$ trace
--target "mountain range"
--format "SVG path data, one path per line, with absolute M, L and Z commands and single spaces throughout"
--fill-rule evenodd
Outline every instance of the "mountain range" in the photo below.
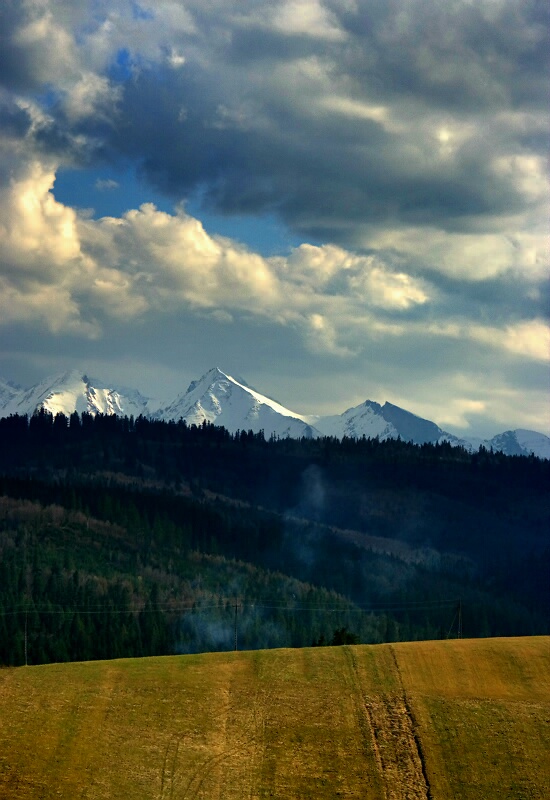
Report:
M 69 417 L 72 413 L 111 414 L 136 417 L 142 415 L 167 421 L 184 419 L 187 423 L 201 425 L 204 421 L 223 426 L 232 433 L 241 430 L 263 431 L 266 437 L 313 438 L 323 436 L 359 438 L 364 436 L 382 440 L 399 437 L 416 444 L 449 442 L 452 446 L 462 446 L 472 451 L 478 449 L 480 445 L 512 455 L 533 455 L 550 460 L 550 438 L 542 433 L 522 429 L 508 430 L 487 440 L 470 437 L 460 438 L 442 429 L 436 424 L 388 402 L 382 405 L 370 399 L 337 415 L 323 416 L 298 414 L 252 388 L 244 381 L 213 367 L 171 402 L 163 406 L 134 389 L 108 384 L 75 369 L 47 379 L 27 389 L 0 378 L 0 418 L 13 414 L 30 415 L 43 408 L 53 414 L 62 413 Z

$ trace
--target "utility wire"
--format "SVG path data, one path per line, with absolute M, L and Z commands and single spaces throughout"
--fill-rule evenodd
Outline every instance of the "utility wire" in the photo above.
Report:
M 14 616 L 30 612 L 45 615 L 77 614 L 84 615 L 153 613 L 161 611 L 170 612 L 184 611 L 197 612 L 214 609 L 233 610 L 235 603 L 225 602 L 220 602 L 212 604 L 198 605 L 193 602 L 172 604 L 166 603 L 136 607 L 115 607 L 107 608 L 103 607 L 77 606 L 54 609 L 37 605 L 26 604 L 19 607 L 6 610 L 0 610 L 0 617 Z M 322 605 L 301 605 L 254 603 L 239 603 L 239 607 L 256 610 L 278 610 L 295 613 L 316 611 L 332 613 L 374 613 L 384 611 L 417 611 L 456 606 L 459 600 L 454 600 L 415 601 L 396 603 L 355 604 L 349 607 Z

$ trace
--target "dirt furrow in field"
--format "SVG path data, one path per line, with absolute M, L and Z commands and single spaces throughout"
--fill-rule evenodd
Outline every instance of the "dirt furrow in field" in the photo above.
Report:
M 374 751 L 381 782 L 386 800 L 432 800 L 427 780 L 418 738 L 415 731 L 415 724 L 398 671 L 396 675 L 398 680 L 394 691 L 382 691 L 370 689 L 366 684 L 355 654 L 352 649 L 348 649 L 346 654 L 349 662 L 357 692 L 360 693 L 362 713 L 358 715 L 358 723 L 362 729 L 366 744 L 370 741 Z M 397 670 L 397 664 L 390 663 L 393 670 Z
M 396 672 L 398 676 L 403 696 L 404 706 L 406 710 L 407 716 L 410 722 L 410 726 L 414 739 L 415 746 L 419 762 L 422 770 L 422 774 L 426 791 L 426 795 L 427 800 L 432 800 L 431 789 L 421 740 L 418 731 L 418 725 L 412 708 L 411 703 L 406 691 L 401 671 L 394 648 L 390 646 L 390 649 L 395 666 Z

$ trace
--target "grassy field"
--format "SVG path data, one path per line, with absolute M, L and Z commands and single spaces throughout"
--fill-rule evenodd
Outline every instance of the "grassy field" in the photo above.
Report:
M 484 800 L 550 798 L 550 637 L 471 640 L 230 653 L 0 669 L 0 799 L 6 800 L 42 798 L 97 798 L 129 800 L 240 799 L 358 798 Z

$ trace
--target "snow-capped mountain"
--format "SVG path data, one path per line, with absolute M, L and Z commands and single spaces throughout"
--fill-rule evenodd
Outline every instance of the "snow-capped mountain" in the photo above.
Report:
M 343 414 L 316 418 L 310 416 L 309 420 L 323 435 L 340 437 L 347 436 L 351 438 L 376 437 L 381 441 L 399 437 L 405 441 L 411 441 L 416 444 L 449 442 L 452 446 L 462 446 L 473 453 L 481 446 L 511 455 L 528 455 L 533 454 L 540 458 L 550 459 L 550 438 L 540 433 L 522 429 L 511 430 L 497 435 L 491 439 L 468 437 L 460 438 L 442 429 L 433 422 L 419 417 L 399 407 L 387 402 L 382 406 L 374 401 L 367 400 L 364 404 L 346 410 Z
M 113 414 L 129 416 L 150 413 L 147 399 L 134 389 L 126 389 L 109 386 L 76 370 L 71 370 L 60 375 L 47 378 L 28 390 L 18 389 L 11 393 L 0 390 L 0 416 L 9 416 L 10 414 L 29 415 L 42 408 L 54 414 L 62 413 L 68 416 L 75 411 L 79 414 L 85 412 L 93 414 Z M 2 381 L 0 387 L 11 386 Z
M 544 459 L 550 459 L 550 438 L 538 432 L 522 429 L 516 429 L 507 431 L 497 435 L 491 439 L 483 442 L 484 446 L 495 451 L 502 451 L 509 455 L 521 455 L 532 454 Z
M 154 417 L 169 420 L 185 419 L 188 424 L 202 424 L 204 420 L 224 427 L 232 433 L 241 430 L 264 431 L 266 437 L 274 436 L 296 438 L 304 437 L 311 438 L 320 435 L 302 416 L 288 409 L 217 368 L 208 371 L 199 381 L 193 381 L 185 392 L 178 396 L 174 402 L 156 413 Z
M 11 382 L 0 379 L 0 418 L 11 414 L 30 415 L 42 407 L 53 414 L 60 412 L 68 416 L 75 411 L 137 417 L 141 415 L 167 420 L 183 419 L 189 424 L 201 424 L 205 421 L 222 426 L 233 433 L 239 430 L 263 431 L 266 437 L 314 438 L 325 435 L 338 437 L 391 439 L 399 437 L 417 444 L 443 442 L 477 451 L 480 445 L 512 455 L 533 455 L 550 460 L 550 438 L 541 433 L 520 429 L 506 431 L 488 440 L 455 437 L 432 422 L 387 402 L 383 405 L 369 400 L 338 415 L 316 416 L 298 414 L 252 388 L 243 381 L 214 368 L 194 382 L 171 403 L 159 409 L 158 403 L 135 390 L 106 383 L 89 377 L 81 371 L 73 370 L 42 381 L 29 389 L 24 389 Z
M 342 414 L 322 417 L 317 418 L 313 424 L 324 435 L 341 437 L 359 438 L 363 437 L 372 438 L 377 437 L 382 441 L 386 439 L 399 437 L 406 441 L 412 441 L 417 444 L 430 443 L 435 443 L 446 440 L 458 443 L 457 437 L 447 433 L 434 423 L 419 417 L 399 407 L 387 402 L 382 406 L 376 402 L 368 400 L 365 403 L 347 410 Z

